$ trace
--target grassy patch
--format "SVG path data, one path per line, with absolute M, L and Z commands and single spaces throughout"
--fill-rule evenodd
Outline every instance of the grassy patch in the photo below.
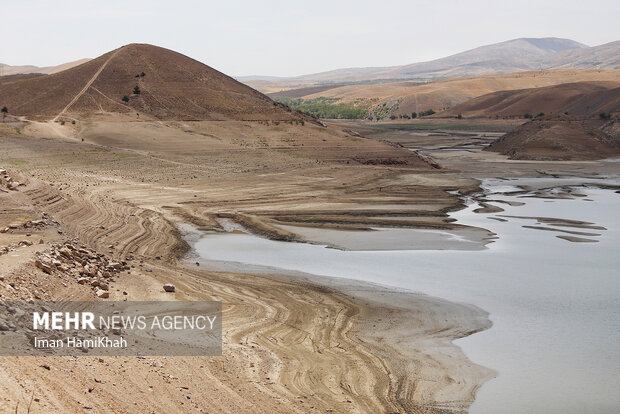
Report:
M 136 156 L 135 154 L 127 153 L 113 153 L 114 156 L 118 159 L 135 158 Z
M 26 160 L 15 158 L 10 158 L 6 160 L 9 164 L 17 166 L 18 165 L 24 165 L 28 163 L 28 161 Z
M 332 98 L 321 97 L 313 99 L 293 98 L 280 98 L 275 100 L 286 105 L 293 109 L 301 111 L 305 113 L 319 118 L 334 119 L 362 119 L 368 117 L 368 107 L 361 102 L 351 103 L 340 103 L 338 98 Z

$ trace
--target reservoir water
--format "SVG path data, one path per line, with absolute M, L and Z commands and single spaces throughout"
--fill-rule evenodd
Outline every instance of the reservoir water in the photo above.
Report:
M 488 229 L 499 237 L 483 250 L 418 250 L 344 251 L 313 244 L 278 242 L 247 234 L 206 234 L 193 245 L 203 260 L 273 267 L 320 275 L 361 280 L 423 293 L 459 302 L 474 304 L 489 312 L 494 327 L 456 342 L 474 362 L 496 370 L 499 375 L 481 387 L 470 413 L 619 413 L 620 406 L 620 194 L 572 180 L 546 180 L 544 187 L 556 187 L 542 194 L 547 198 L 533 197 L 534 193 L 515 192 L 519 185 L 541 184 L 535 179 L 527 180 L 489 180 L 484 183 L 485 197 L 504 211 L 491 213 L 473 213 L 479 204 L 473 201 L 467 209 L 451 214 L 461 224 Z M 570 241 L 556 236 L 575 237 L 583 242 Z M 571 195 L 566 186 L 580 184 Z

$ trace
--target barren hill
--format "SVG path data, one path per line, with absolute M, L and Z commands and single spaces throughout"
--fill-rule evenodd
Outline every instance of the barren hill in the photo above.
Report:
M 499 91 L 545 87 L 564 83 L 618 81 L 620 77 L 620 70 L 559 70 L 555 71 L 533 71 L 507 74 L 448 79 L 429 83 L 411 82 L 398 82 L 378 84 L 365 84 L 342 86 L 317 91 L 311 88 L 296 91 L 302 93 L 311 92 L 302 96 L 294 91 L 289 91 L 286 95 L 310 99 L 324 97 L 338 100 L 337 103 L 348 103 L 365 106 L 370 110 L 384 107 L 392 108 L 390 113 L 398 114 L 409 114 L 433 109 L 437 112 L 454 107 L 471 99 L 490 93 Z
M 588 116 L 602 112 L 612 112 L 620 111 L 620 82 L 610 82 L 585 82 L 569 83 L 545 87 L 493 92 L 470 100 L 454 107 L 438 115 L 451 117 L 460 114 L 466 118 L 481 117 L 521 117 L 525 114 L 552 113 L 567 113 L 571 115 Z
M 404 77 L 433 78 L 463 76 L 471 76 L 494 73 L 506 73 L 539 69 L 537 65 L 537 58 L 548 55 L 569 50 L 580 50 L 588 47 L 580 43 L 568 39 L 550 38 L 522 38 L 494 44 L 483 46 L 451 56 L 429 62 L 411 64 L 397 67 L 385 72 L 382 76 L 388 75 L 395 78 Z
M 572 49 L 552 54 L 541 56 L 536 62 L 540 67 L 553 69 L 584 68 L 609 69 L 620 69 L 620 41 L 616 41 L 598 46 L 580 49 Z
M 507 155 L 512 159 L 537 160 L 592 160 L 620 156 L 620 125 L 617 119 L 606 120 L 600 119 L 580 119 L 568 116 L 558 116 L 536 119 L 520 126 L 489 145 L 485 150 L 497 152 Z
M 30 74 L 34 73 L 41 74 L 49 74 L 56 73 L 61 71 L 66 70 L 84 63 L 89 61 L 91 59 L 80 59 L 75 61 L 69 62 L 55 66 L 39 67 L 31 65 L 23 65 L 13 66 L 0 63 L 0 76 L 4 76 L 20 74 Z
M 145 44 L 130 44 L 73 68 L 53 74 L 7 83 L 0 83 L 0 105 L 7 106 L 12 114 L 44 119 L 77 118 L 106 115 L 118 113 L 159 119 L 212 120 L 226 119 L 287 120 L 299 120 L 301 116 L 278 104 L 259 92 L 195 60 L 170 50 Z
M 435 60 L 390 67 L 349 68 L 293 77 L 241 77 L 240 80 L 266 93 L 274 93 L 283 90 L 340 83 L 355 83 L 387 81 L 402 81 L 409 80 L 426 81 L 458 77 L 510 73 L 537 70 L 576 69 L 620 69 L 620 41 L 611 42 L 600 46 L 589 47 L 569 39 L 553 38 L 521 38 L 498 43 L 487 45 Z

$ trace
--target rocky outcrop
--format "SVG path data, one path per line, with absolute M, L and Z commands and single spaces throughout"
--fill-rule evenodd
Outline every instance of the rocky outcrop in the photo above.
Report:
M 53 244 L 50 249 L 44 252 L 37 253 L 34 263 L 36 267 L 48 274 L 53 274 L 59 272 L 73 276 L 78 283 L 91 286 L 94 295 L 100 298 L 105 298 L 109 297 L 109 289 L 110 283 L 115 281 L 122 271 L 130 269 L 126 261 L 119 262 L 114 261 L 105 255 L 74 242 L 57 243 Z

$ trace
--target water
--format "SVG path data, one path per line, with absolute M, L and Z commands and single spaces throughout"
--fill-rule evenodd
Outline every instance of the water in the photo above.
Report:
M 242 234 L 206 235 L 194 245 L 199 254 L 207 260 L 226 261 L 296 270 L 314 274 L 355 279 L 417 291 L 455 301 L 474 304 L 490 312 L 494 327 L 456 342 L 473 361 L 498 371 L 498 376 L 482 387 L 470 411 L 474 413 L 619 413 L 620 406 L 620 195 L 611 190 L 584 188 L 577 191 L 588 196 L 553 200 L 501 194 L 490 195 L 489 199 L 524 202 L 523 206 L 498 205 L 506 211 L 492 214 L 478 214 L 471 212 L 478 204 L 451 215 L 460 223 L 485 228 L 497 233 L 499 239 L 481 251 L 422 250 L 402 251 L 342 251 L 309 244 L 278 242 Z M 563 227 L 537 223 L 534 219 L 503 218 L 508 215 L 559 218 L 592 222 L 606 230 Z M 530 225 L 599 234 L 601 236 L 577 236 L 599 241 L 595 243 L 573 243 L 556 237 L 557 232 L 527 229 L 522 225 Z M 488 192 L 514 192 L 517 182 L 489 182 L 485 184 Z M 488 217 L 499 217 L 509 221 L 501 222 Z M 557 185 L 568 181 L 555 180 Z

